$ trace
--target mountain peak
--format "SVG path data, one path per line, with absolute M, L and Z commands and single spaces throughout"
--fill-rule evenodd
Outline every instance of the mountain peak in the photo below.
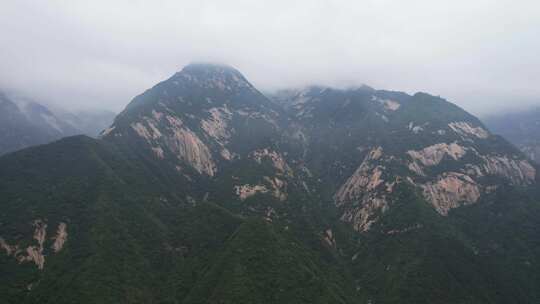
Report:
M 206 87 L 212 87 L 216 84 L 218 88 L 230 89 L 235 84 L 242 87 L 251 86 L 244 76 L 236 69 L 230 66 L 224 64 L 208 63 L 191 63 L 183 68 L 183 69 L 172 77 L 173 81 L 180 79 L 187 80 L 194 84 L 201 84 Z
M 229 65 L 221 63 L 205 62 L 192 62 L 184 67 L 181 72 L 219 72 L 217 73 L 224 72 L 228 72 L 239 73 L 239 71 L 233 67 Z

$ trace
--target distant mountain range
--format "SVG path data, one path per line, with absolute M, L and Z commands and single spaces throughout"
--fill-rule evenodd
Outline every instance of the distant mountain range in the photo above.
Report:
M 540 196 L 538 184 L 538 166 L 502 137 L 491 133 L 479 119 L 441 98 L 424 93 L 409 94 L 363 87 L 342 90 L 328 87 L 291 88 L 265 97 L 238 70 L 224 65 L 192 64 L 134 98 L 97 139 L 79 135 L 0 157 L 0 295 L 5 303 L 446 303 L 540 303 Z
M 63 137 L 79 134 L 83 134 L 95 137 L 113 121 L 115 114 L 107 111 L 85 111 L 74 114 L 64 111 L 60 115 L 52 111 L 44 105 L 23 99 L 11 98 L 0 92 L 0 155 L 31 146 L 48 143 Z
M 536 162 L 540 164 L 540 107 L 533 107 L 525 110 L 498 114 L 487 117 L 484 120 L 490 129 L 495 133 L 501 135 L 521 149 L 527 156 Z

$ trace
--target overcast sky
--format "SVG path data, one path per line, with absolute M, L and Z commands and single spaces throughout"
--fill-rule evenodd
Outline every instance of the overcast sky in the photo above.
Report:
M 342 86 L 366 84 L 376 88 L 414 92 L 423 91 L 442 96 L 479 116 L 498 109 L 514 108 L 533 103 L 540 104 L 540 0 L 526 0 L 359 0 L 337 1 L 295 0 L 159 1 L 51 1 L 0 0 L 0 89 L 18 92 L 43 102 L 55 102 L 70 109 L 85 108 L 104 108 L 119 111 L 136 95 L 179 70 L 191 61 L 209 61 L 227 63 L 237 68 L 253 83 L 262 90 L 299 86 L 311 83 Z

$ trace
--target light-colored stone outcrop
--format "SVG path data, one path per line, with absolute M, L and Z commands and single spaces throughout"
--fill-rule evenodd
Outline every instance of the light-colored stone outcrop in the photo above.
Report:
M 230 131 L 228 127 L 228 122 L 230 121 L 232 114 L 227 107 L 223 107 L 219 108 L 212 108 L 208 111 L 210 115 L 210 117 L 201 121 L 201 128 L 205 131 L 208 136 L 212 138 L 220 144 L 225 145 L 228 141 L 231 135 Z
M 5 251 L 8 256 L 10 256 L 15 253 L 19 250 L 18 246 L 14 245 L 9 245 L 1 236 L 0 238 L 0 249 L 6 250 Z
M 341 217 L 341 220 L 348 223 L 351 223 L 353 228 L 357 231 L 364 232 L 370 229 L 373 224 L 377 221 L 378 217 L 378 213 L 385 213 L 388 209 L 388 203 L 385 197 L 378 197 L 370 195 L 365 195 L 358 203 L 360 207 L 354 208 L 350 208 L 346 209 Z
M 484 161 L 483 170 L 488 174 L 501 176 L 507 178 L 512 184 L 519 185 L 529 184 L 535 181 L 536 174 L 536 170 L 527 160 L 519 159 L 514 159 L 507 156 L 482 156 Z
M 0 237 L 0 248 L 5 249 L 7 256 L 13 256 L 19 263 L 28 262 L 32 262 L 37 265 L 38 269 L 43 270 L 45 262 L 45 257 L 43 253 L 44 248 L 44 244 L 46 240 L 46 234 L 47 224 L 41 220 L 37 218 L 32 224 L 34 227 L 33 239 L 37 242 L 37 245 L 30 245 L 24 250 L 19 247 L 19 245 L 9 245 L 4 239 Z
M 264 219 L 268 222 L 272 222 L 273 220 L 273 218 L 277 217 L 277 214 L 273 207 L 267 207 L 266 212 L 265 210 L 265 215 Z
M 62 222 L 58 225 L 57 231 L 55 236 L 53 237 L 54 241 L 53 245 L 51 246 L 55 253 L 61 251 L 64 246 L 64 245 L 67 240 L 68 235 L 67 230 L 67 224 Z
M 292 175 L 292 169 L 288 165 L 284 158 L 283 158 L 281 154 L 275 151 L 266 148 L 264 149 L 260 149 L 255 151 L 251 153 L 251 157 L 260 164 L 262 163 L 263 159 L 269 159 L 272 163 L 274 168 L 281 174 L 288 175 Z
M 194 132 L 185 126 L 182 120 L 178 117 L 158 112 L 154 110 L 151 117 L 143 117 L 141 122 L 132 123 L 130 126 L 138 135 L 146 140 L 155 156 L 160 159 L 164 159 L 165 150 L 172 152 L 178 159 L 187 163 L 193 167 L 197 172 L 211 176 L 215 174 L 217 168 L 209 148 L 205 144 Z M 222 109 L 210 111 L 213 118 L 218 117 L 218 121 L 211 119 L 202 124 L 206 127 L 206 131 L 211 133 L 210 136 L 224 136 L 220 128 L 222 123 L 220 113 L 226 111 Z M 160 123 L 165 126 L 163 131 L 157 128 Z
M 145 117 L 145 121 L 151 134 L 152 138 L 153 139 L 157 139 L 163 136 L 160 131 L 156 126 L 156 122 L 153 120 L 149 118 Z
M 269 192 L 268 188 L 264 185 L 252 185 L 247 184 L 243 185 L 235 186 L 235 191 L 238 196 L 239 196 L 240 200 L 244 201 L 246 199 L 258 193 L 265 193 Z
M 287 183 L 283 180 L 276 177 L 270 177 L 267 176 L 263 177 L 265 184 L 251 185 L 247 184 L 235 186 L 235 192 L 239 197 L 242 201 L 258 193 L 269 193 L 273 196 L 281 201 L 285 201 L 287 198 Z
M 380 146 L 369 151 L 361 164 L 358 168 L 337 191 L 334 196 L 334 200 L 337 206 L 344 211 L 340 219 L 351 224 L 356 231 L 367 231 L 378 218 L 378 213 L 388 210 L 388 203 L 386 197 L 386 193 L 388 189 L 393 190 L 391 183 L 385 183 L 382 177 L 384 168 L 383 166 L 374 164 L 374 162 L 380 159 L 384 153 Z
M 384 109 L 388 111 L 395 111 L 399 109 L 401 105 L 398 101 L 396 101 L 388 99 L 383 99 L 376 96 L 372 96 L 371 99 L 374 101 L 378 102 L 383 105 Z
M 385 109 L 386 110 L 391 111 L 395 111 L 399 109 L 401 105 L 400 104 L 399 102 L 392 100 L 386 99 L 382 99 L 376 98 L 376 100 L 382 104 Z
M 182 127 L 178 128 L 173 126 L 171 131 L 173 132 L 172 136 L 166 138 L 166 144 L 171 151 L 177 156 L 177 158 L 186 162 L 192 166 L 196 171 L 212 176 L 216 173 L 216 166 L 213 160 L 210 150 L 199 138 L 195 133 L 188 129 Z
M 423 170 L 417 162 L 413 161 L 411 162 L 409 162 L 408 165 L 409 170 L 416 173 L 417 174 L 423 176 L 425 176 L 425 174 Z
M 220 154 L 225 160 L 229 160 L 229 161 L 233 159 L 234 155 L 226 148 L 222 148 L 220 152 Z
M 433 182 L 429 182 L 425 184 L 421 185 L 425 197 L 441 215 L 447 215 L 451 209 L 477 202 L 480 197 L 480 189 L 476 182 L 472 178 L 467 175 L 455 172 L 449 172 L 439 176 L 437 180 Z
M 466 154 L 466 149 L 455 142 L 450 144 L 442 143 L 435 144 L 418 151 L 411 150 L 406 153 L 412 158 L 414 162 L 418 162 L 425 166 L 431 166 L 438 165 L 446 154 L 455 160 L 458 160 Z
M 42 219 L 38 219 L 32 222 L 32 226 L 34 227 L 34 231 L 32 237 L 35 242 L 34 245 L 30 245 L 25 248 L 20 248 L 19 244 L 13 245 L 8 244 L 4 238 L 0 237 L 0 249 L 6 252 L 7 255 L 16 259 L 19 263 L 32 262 L 37 266 L 39 270 L 43 270 L 45 263 L 44 247 L 47 240 L 47 225 Z M 59 223 L 56 235 L 52 238 L 54 242 L 51 247 L 55 253 L 59 252 L 63 247 L 67 239 L 67 225 L 64 223 Z
M 385 181 L 381 178 L 383 172 L 381 167 L 379 166 L 371 170 L 365 167 L 358 168 L 356 172 L 342 185 L 336 194 L 335 199 L 340 202 L 349 201 L 353 200 L 358 199 L 367 191 L 372 191 Z
M 115 130 L 115 126 L 110 126 L 112 127 L 109 127 L 102 131 L 100 135 L 102 137 L 109 135 L 111 132 Z
M 276 177 L 271 178 L 269 177 L 264 177 L 265 180 L 270 184 L 272 191 L 272 195 L 281 201 L 285 201 L 287 198 L 287 183 L 284 181 Z
M 40 220 L 35 220 L 33 224 L 34 226 L 34 233 L 33 238 L 37 241 L 38 245 L 36 246 L 29 246 L 26 250 L 27 254 L 26 261 L 33 261 L 38 267 L 41 271 L 44 268 L 45 258 L 43 254 L 44 245 L 46 238 L 46 232 L 47 224 Z
M 330 229 L 326 229 L 323 234 L 323 240 L 328 246 L 336 248 L 336 241 L 334 237 L 332 229 L 328 228 Z
M 151 148 L 155 155 L 160 159 L 164 159 L 164 152 L 162 148 L 160 147 L 153 147 Z
M 476 127 L 470 126 L 472 125 L 467 122 L 461 121 L 457 122 L 452 122 L 447 125 L 455 132 L 465 137 L 473 136 L 484 139 L 488 137 L 489 137 L 489 132 L 483 128 L 481 127 Z
M 155 111 L 157 110 L 152 110 L 152 116 L 155 121 L 159 121 L 163 118 L 165 114 L 161 112 Z M 162 107 L 163 105 L 166 109 L 166 105 L 165 107 L 162 103 Z
M 152 136 L 149 131 L 142 123 L 138 122 L 136 123 L 134 123 L 130 124 L 131 128 L 141 137 L 148 141 L 152 138 Z
M 143 138 L 149 143 L 151 143 L 153 139 L 154 140 L 159 138 L 163 136 L 160 131 L 156 126 L 156 122 L 151 118 L 147 117 L 143 117 L 142 121 L 134 123 L 131 123 L 130 126 L 139 136 Z
M 418 134 L 423 131 L 424 131 L 424 127 L 422 127 L 428 124 L 425 124 L 423 126 L 419 125 L 415 125 L 414 122 L 409 122 L 408 129 L 414 133 L 414 134 Z
M 366 192 L 373 190 L 383 183 L 382 175 L 384 167 L 380 166 L 373 166 L 372 161 L 377 160 L 382 156 L 382 147 L 377 147 L 379 148 L 372 149 L 364 159 L 360 166 L 356 170 L 339 189 L 334 196 L 335 201 L 338 202 L 353 201 L 358 199 Z

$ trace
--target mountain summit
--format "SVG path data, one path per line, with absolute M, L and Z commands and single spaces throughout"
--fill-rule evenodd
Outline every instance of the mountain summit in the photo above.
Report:
M 0 155 L 27 147 L 51 142 L 65 136 L 70 136 L 78 133 L 75 128 L 61 120 L 44 106 L 34 102 L 30 102 L 18 103 L 11 98 L 0 92 Z
M 5 294 L 8 303 L 54 301 L 58 303 L 82 302 L 149 303 L 528 303 L 540 301 L 540 247 L 536 241 L 540 228 L 540 199 L 537 189 L 537 168 L 521 152 L 500 137 L 492 134 L 477 118 L 444 99 L 424 93 L 413 94 L 363 88 L 340 89 L 320 87 L 286 90 L 270 97 L 260 93 L 235 69 L 220 65 L 192 64 L 133 99 L 97 141 L 86 137 L 72 137 L 39 148 L 29 149 L 0 158 L 0 238 L 1 294 Z

